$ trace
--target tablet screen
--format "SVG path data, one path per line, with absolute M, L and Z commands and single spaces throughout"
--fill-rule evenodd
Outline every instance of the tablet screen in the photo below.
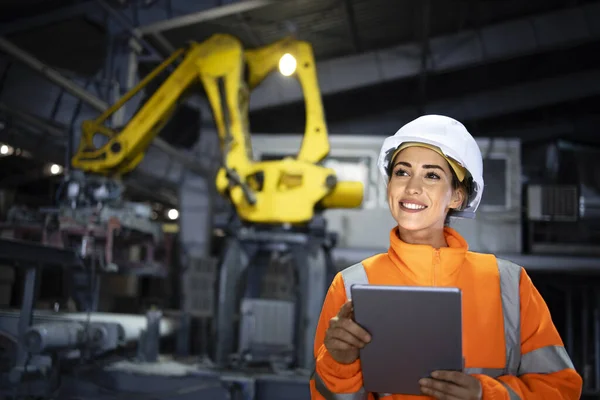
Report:
M 365 285 L 353 285 L 351 289 L 355 321 L 371 334 L 373 340 L 360 351 L 360 355 L 365 389 L 370 392 L 408 394 L 421 395 L 419 380 L 430 375 L 434 370 L 453 370 L 462 371 L 463 365 L 462 342 L 462 296 L 459 288 Z

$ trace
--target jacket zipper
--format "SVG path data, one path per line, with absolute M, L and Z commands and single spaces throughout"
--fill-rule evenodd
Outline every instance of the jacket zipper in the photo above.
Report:
M 436 286 L 436 275 L 438 267 L 440 263 L 440 251 L 439 249 L 435 249 L 434 255 L 433 270 L 433 286 Z

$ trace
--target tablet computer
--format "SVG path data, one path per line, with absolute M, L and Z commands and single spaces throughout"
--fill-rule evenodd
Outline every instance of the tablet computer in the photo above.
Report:
M 367 392 L 421 395 L 419 380 L 430 375 L 434 370 L 450 370 L 463 371 L 462 338 L 462 292 L 457 288 L 367 285 L 352 285 L 351 290 L 355 321 L 370 333 L 372 340 L 360 352 L 364 388 Z

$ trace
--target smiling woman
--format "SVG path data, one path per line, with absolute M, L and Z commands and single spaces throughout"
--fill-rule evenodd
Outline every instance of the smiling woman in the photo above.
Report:
M 392 215 L 398 224 L 400 236 L 408 243 L 417 244 L 432 244 L 437 247 L 442 247 L 445 243 L 443 228 L 449 211 L 453 209 L 461 210 L 468 196 L 464 185 L 446 158 L 437 151 L 417 143 L 409 143 L 400 147 L 390 164 L 391 168 L 387 188 L 388 202 Z M 464 170 L 460 174 L 464 178 Z M 462 168 L 458 164 L 455 168 Z
M 485 399 L 518 399 L 573 400 L 581 398 L 582 379 L 574 369 L 544 301 L 523 268 L 493 255 L 470 252 L 466 240 L 446 223 L 449 218 L 473 218 L 481 200 L 484 186 L 482 157 L 476 141 L 460 122 L 445 116 L 427 115 L 408 123 L 384 141 L 378 163 L 379 170 L 385 179 L 390 213 L 398 225 L 390 232 L 390 244 L 388 252 L 371 257 L 338 273 L 331 284 L 322 309 L 314 343 L 315 371 L 311 384 L 311 399 L 394 400 L 414 398 L 401 393 L 367 393 L 363 387 L 359 350 L 376 340 L 354 321 L 350 287 L 354 284 L 440 286 L 460 288 L 463 300 L 462 312 L 464 371 L 431 371 L 431 376 L 419 381 L 422 393 L 432 399 L 474 400 Z M 411 368 L 411 360 L 403 359 L 388 370 L 392 377 L 404 368 Z M 389 318 L 394 318 L 394 310 L 411 304 L 381 304 L 390 313 Z

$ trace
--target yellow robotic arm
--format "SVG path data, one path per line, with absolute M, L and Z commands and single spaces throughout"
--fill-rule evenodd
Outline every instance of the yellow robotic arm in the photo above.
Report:
M 201 43 L 191 43 L 188 49 L 177 51 L 98 119 L 84 122 L 82 139 L 78 151 L 73 159 L 73 166 L 89 172 L 111 175 L 120 175 L 130 171 L 141 161 L 148 146 L 164 125 L 186 90 L 196 82 L 202 84 L 211 105 L 223 152 L 223 164 L 216 177 L 216 186 L 220 193 L 230 198 L 241 220 L 257 223 L 303 223 L 311 220 L 317 207 L 330 208 L 354 208 L 362 203 L 363 189 L 361 182 L 338 182 L 334 170 L 317 165 L 329 152 L 329 142 L 311 46 L 307 43 L 286 38 L 259 49 L 244 51 L 239 40 L 229 35 L 218 34 Z M 267 75 L 275 69 L 284 53 L 293 55 L 298 64 L 296 74 L 302 86 L 306 104 L 306 130 L 298 157 L 281 160 L 257 162 L 253 159 L 248 120 L 248 107 L 250 91 L 262 82 Z M 161 72 L 181 56 L 183 60 L 149 100 L 119 133 L 103 125 L 106 119 Z M 96 133 L 108 137 L 107 143 L 99 148 L 94 147 L 93 138 Z
M 312 48 L 309 43 L 285 38 L 270 45 L 254 50 L 247 50 L 245 54 L 249 72 L 249 85 L 251 90 L 258 86 L 278 65 L 283 56 L 290 55 L 296 60 L 296 75 L 301 85 L 305 101 L 306 115 L 306 125 L 301 148 L 297 156 L 298 160 L 314 163 L 320 162 L 328 155 L 330 148 L 320 92 Z
M 192 55 L 188 54 L 177 68 L 121 131 L 116 131 L 104 125 L 108 118 L 116 112 L 130 99 L 185 53 L 184 48 L 175 52 L 116 103 L 94 120 L 87 120 L 82 123 L 82 134 L 78 149 L 72 159 L 73 167 L 89 172 L 102 175 L 113 176 L 122 175 L 134 169 L 142 160 L 145 152 L 152 141 L 168 121 L 184 91 L 197 80 L 197 74 Z M 98 147 L 94 142 L 96 135 L 104 137 L 105 143 Z

